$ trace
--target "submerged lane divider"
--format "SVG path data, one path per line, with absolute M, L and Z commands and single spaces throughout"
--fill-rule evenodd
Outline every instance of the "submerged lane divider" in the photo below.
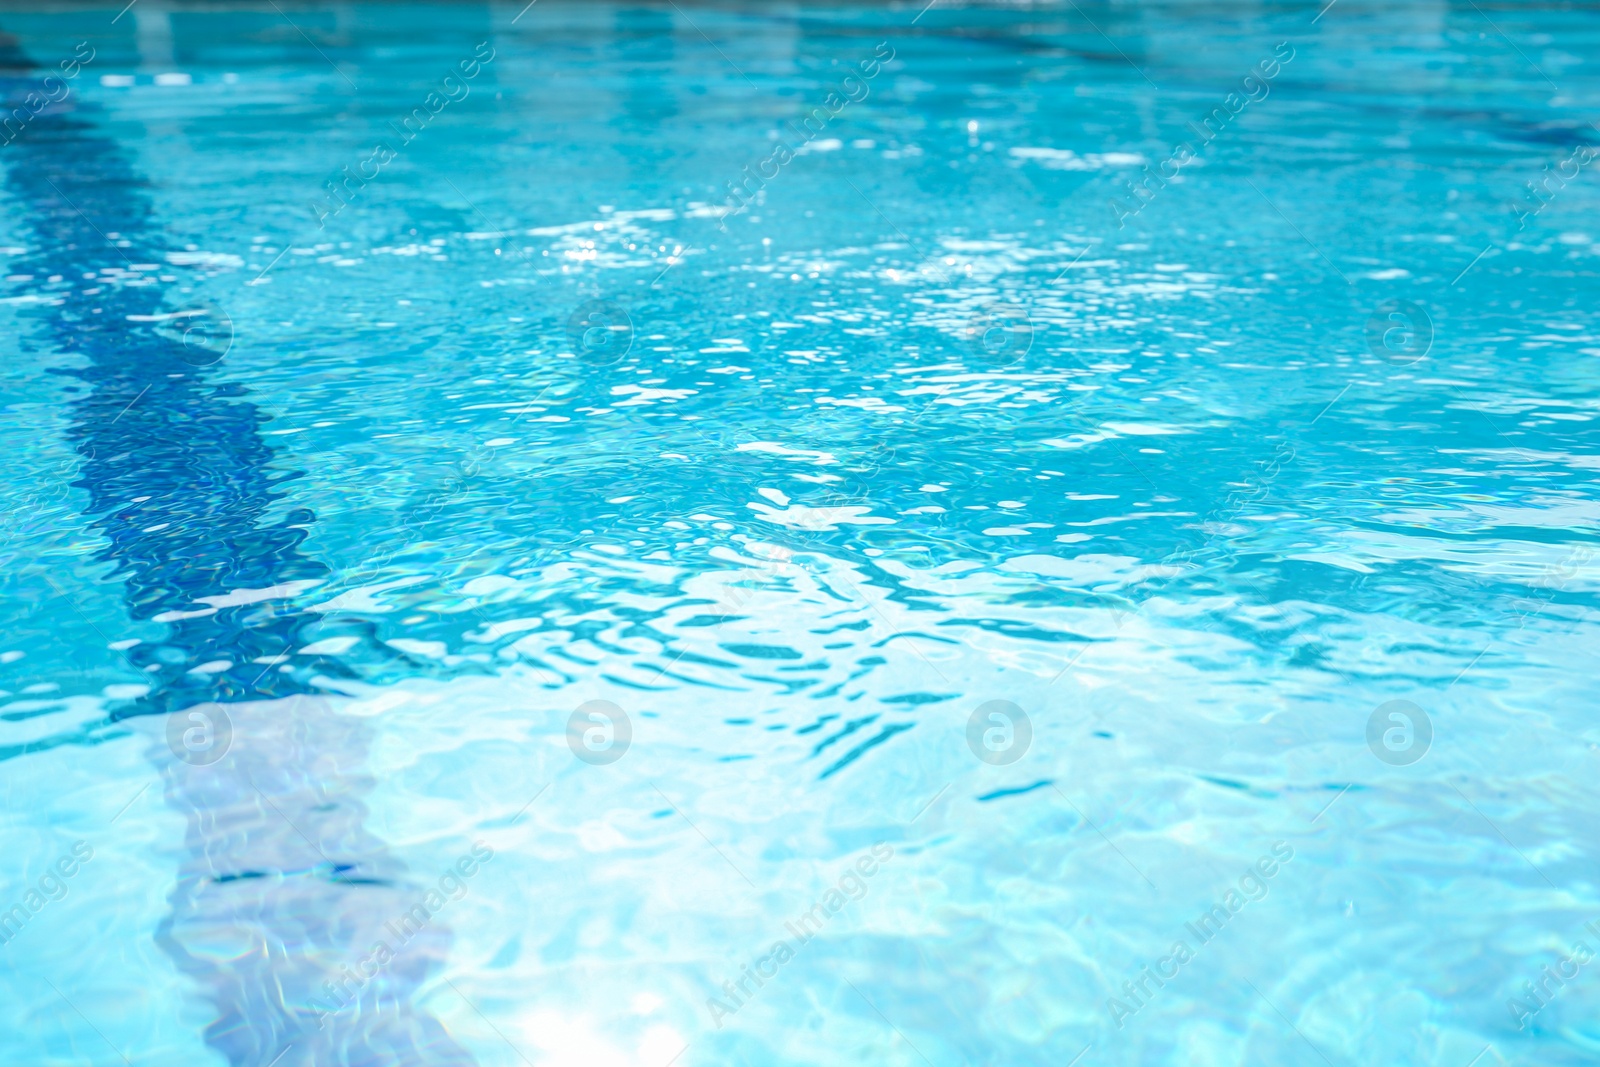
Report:
M 40 88 L 58 64 L 39 66 L 0 35 L 0 85 L 6 113 L 22 107 L 29 118 L 0 149 L 6 191 L 32 231 L 32 250 L 16 272 L 33 276 L 35 329 L 22 341 L 59 355 L 63 372 L 87 388 L 69 407 L 89 518 L 106 545 L 95 559 L 122 581 L 129 617 L 167 625 L 162 643 L 136 643 L 122 652 L 149 684 L 146 694 L 113 713 L 113 720 L 166 715 L 170 729 L 152 731 L 152 757 L 163 772 L 168 801 L 188 819 L 185 854 L 158 942 L 215 1006 L 204 1040 L 237 1067 L 343 1064 L 394 1067 L 466 1067 L 474 1060 L 413 1000 L 443 959 L 450 935 L 438 922 L 418 931 L 386 965 L 329 1014 L 327 987 L 341 979 L 337 964 L 368 953 L 386 921 L 406 913 L 419 888 L 364 826 L 366 721 L 336 714 L 316 680 L 353 673 L 336 659 L 290 655 L 318 633 L 318 617 L 281 606 L 288 596 L 325 578 L 328 568 L 298 550 L 313 515 L 301 508 L 275 518 L 279 484 L 294 474 L 275 469 L 259 429 L 266 417 L 214 369 L 232 345 L 232 322 L 184 283 L 157 284 L 160 273 L 176 274 L 140 177 L 120 147 L 96 128 L 97 111 L 59 78 Z

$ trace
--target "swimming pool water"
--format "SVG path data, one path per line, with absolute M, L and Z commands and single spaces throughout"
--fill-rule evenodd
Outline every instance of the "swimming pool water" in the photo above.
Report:
M 0 1063 L 457 1065 L 1588 1064 L 1600 1057 L 1600 896 L 1595 885 L 1597 491 L 1600 24 L 1592 10 L 1540 4 L 686 4 L 138 3 L 0 8 L 4 407 Z

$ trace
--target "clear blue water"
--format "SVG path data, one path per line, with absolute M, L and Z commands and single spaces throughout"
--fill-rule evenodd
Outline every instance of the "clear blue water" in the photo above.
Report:
M 0 669 L 0 1062 L 22 1064 L 446 1065 L 1590 1064 L 1600 1059 L 1600 897 L 1595 882 L 1597 490 L 1600 22 L 1588 9 L 1482 3 L 893 5 L 172 5 L 145 0 L 128 9 L 5 6 L 0 71 L 14 121 L 0 150 L 5 597 Z

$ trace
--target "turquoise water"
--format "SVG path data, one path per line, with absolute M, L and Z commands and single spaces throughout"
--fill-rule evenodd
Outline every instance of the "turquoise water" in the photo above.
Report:
M 642 5 L 174 5 L 1 9 L 3 325 L 4 643 L 0 650 L 0 1062 L 23 1064 L 451 1065 L 1588 1064 L 1600 1059 L 1600 896 L 1595 885 L 1597 515 L 1600 23 L 1592 12 L 1527 4 Z

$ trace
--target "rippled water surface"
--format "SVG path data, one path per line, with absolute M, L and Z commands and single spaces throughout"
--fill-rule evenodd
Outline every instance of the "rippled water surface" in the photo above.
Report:
M 1595 539 L 1600 398 L 1600 9 L 1531 3 L 1137 4 L 190 4 L 143 0 L 129 7 L 0 7 L 3 386 L 0 677 L 0 1062 L 37 1065 L 978 1065 L 1591 1064 L 1600 1059 Z

